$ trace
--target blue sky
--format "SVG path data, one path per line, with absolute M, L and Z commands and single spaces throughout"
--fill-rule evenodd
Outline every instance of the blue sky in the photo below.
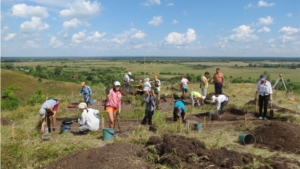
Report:
M 1 56 L 145 56 L 256 56 L 269 56 L 300 57 L 300 1 L 296 0 L 285 1 L 281 0 L 192 0 L 123 0 L 119 1 L 113 0 L 6 0 L 1 0 Z

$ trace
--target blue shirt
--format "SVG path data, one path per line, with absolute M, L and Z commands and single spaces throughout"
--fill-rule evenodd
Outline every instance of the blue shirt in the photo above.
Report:
M 88 96 L 92 96 L 92 91 L 90 87 L 88 86 L 83 86 L 81 89 L 80 93 L 83 93 L 83 95 Z
M 49 105 L 53 110 L 53 108 L 58 102 L 56 100 L 50 99 L 45 102 L 44 103 L 41 107 L 41 108 L 46 109 L 48 109 Z
M 174 105 L 174 109 L 178 109 L 176 108 L 181 107 L 183 113 L 187 112 L 186 111 L 183 101 L 179 100 L 177 101 L 176 101 Z

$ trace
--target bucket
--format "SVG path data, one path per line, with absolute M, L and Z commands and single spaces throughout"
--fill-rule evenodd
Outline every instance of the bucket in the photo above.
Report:
M 194 123 L 195 130 L 199 130 L 197 131 L 202 130 L 202 123 L 196 123 L 195 125 Z
M 89 99 L 89 103 L 88 101 L 89 105 L 93 105 L 94 104 L 94 100 L 93 99 Z
M 61 133 L 69 133 L 71 129 L 71 124 L 62 124 L 61 127 Z
M 250 134 L 241 134 L 239 137 L 239 141 L 244 145 L 255 145 L 256 141 L 256 139 L 254 135 Z
M 112 128 L 104 128 L 103 131 L 103 140 L 106 141 L 112 140 L 114 137 L 114 129 Z
M 43 141 L 49 141 L 51 138 L 51 134 L 49 133 L 44 133 L 42 136 Z

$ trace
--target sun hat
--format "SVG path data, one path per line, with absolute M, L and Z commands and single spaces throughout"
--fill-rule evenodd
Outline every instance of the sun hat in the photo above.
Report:
M 79 104 L 78 107 L 79 109 L 83 109 L 87 108 L 87 104 L 83 102 Z
M 126 73 L 129 75 L 132 75 L 131 72 Z
M 261 76 L 260 79 L 260 81 L 263 81 L 267 79 L 263 76 Z
M 82 82 L 81 85 L 84 86 L 85 86 L 85 82 Z
M 216 102 L 215 101 L 215 97 L 216 98 L 214 94 L 212 97 L 212 103 Z
M 149 81 L 149 78 L 145 78 L 144 80 L 145 82 Z
M 152 89 L 149 87 L 144 87 L 143 91 L 150 91 Z
M 39 111 L 39 113 L 41 117 L 41 118 L 45 118 L 46 112 L 47 111 L 43 108 L 42 107 Z
M 121 86 L 119 81 L 115 81 L 114 84 L 114 86 Z

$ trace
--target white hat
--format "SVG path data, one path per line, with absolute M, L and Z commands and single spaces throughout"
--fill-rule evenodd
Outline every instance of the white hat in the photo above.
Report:
M 42 108 L 39 110 L 39 113 L 41 117 L 41 118 L 45 118 L 46 113 L 46 109 Z
M 126 73 L 129 75 L 132 75 L 131 72 Z
M 215 97 L 216 98 L 214 94 L 212 97 L 212 103 L 216 102 L 215 101 Z
M 115 81 L 114 84 L 114 86 L 121 86 L 119 81 Z
M 78 107 L 79 109 L 83 109 L 87 108 L 87 104 L 83 102 L 79 104 Z
M 149 81 L 149 78 L 145 78 L 144 81 L 147 81 L 145 82 Z
M 144 87 L 143 91 L 150 91 L 152 89 L 149 87 Z

